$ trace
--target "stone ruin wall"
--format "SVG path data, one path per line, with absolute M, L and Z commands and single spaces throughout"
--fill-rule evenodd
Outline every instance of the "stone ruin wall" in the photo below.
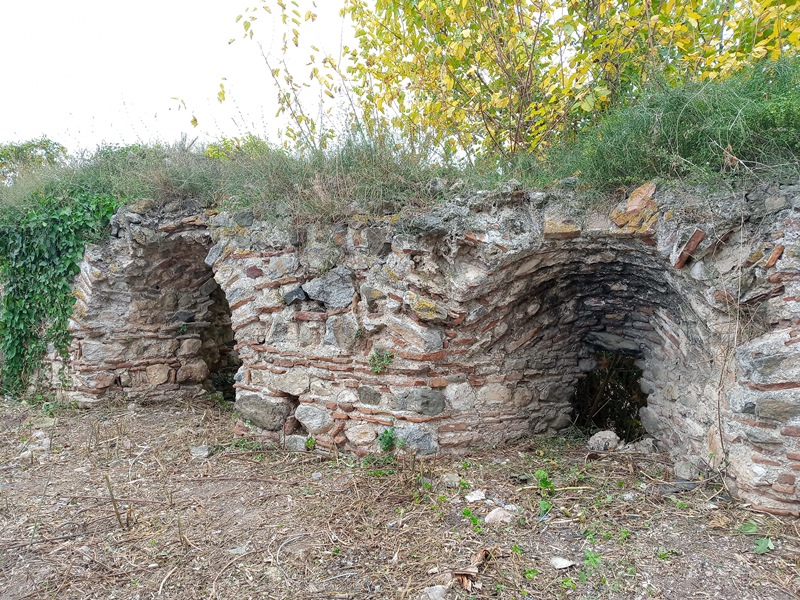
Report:
M 454 200 L 412 217 L 353 218 L 338 227 L 306 227 L 293 233 L 254 219 L 251 212 L 205 213 L 195 201 L 158 206 L 146 200 L 118 211 L 108 243 L 88 248 L 77 283 L 68 395 L 84 407 L 120 397 L 140 401 L 208 393 L 213 370 L 235 368 L 236 412 L 290 447 L 301 448 L 308 434 L 321 446 L 363 453 L 376 451 L 379 432 L 391 426 L 408 449 L 424 454 L 498 444 L 531 434 L 558 432 L 572 424 L 572 396 L 576 380 L 594 368 L 599 349 L 634 354 L 643 370 L 642 388 L 649 398 L 639 417 L 660 448 L 702 470 L 725 464 L 732 490 L 758 507 L 797 514 L 800 505 L 800 321 L 800 186 L 771 184 L 748 191 L 710 194 L 644 186 L 613 211 L 584 212 L 565 191 L 555 198 L 515 186 Z M 370 364 L 371 354 L 391 352 L 394 360 L 377 374 Z

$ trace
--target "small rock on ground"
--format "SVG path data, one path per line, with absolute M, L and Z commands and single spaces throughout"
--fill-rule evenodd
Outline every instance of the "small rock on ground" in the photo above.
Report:
M 458 474 L 452 473 L 445 473 L 440 479 L 441 484 L 449 488 L 455 488 L 459 487 L 460 482 L 460 478 Z
M 616 433 L 607 429 L 606 431 L 601 431 L 595 434 L 588 440 L 587 445 L 588 449 L 592 451 L 613 451 L 620 445 L 620 439 Z
M 446 600 L 447 596 L 448 588 L 443 585 L 438 585 L 429 587 L 423 589 L 418 597 L 418 600 Z
M 499 524 L 510 524 L 512 520 L 513 516 L 510 512 L 500 507 L 493 509 L 486 517 L 484 522 L 488 525 Z
M 486 493 L 482 490 L 475 490 L 465 495 L 465 500 L 468 502 L 476 502 L 483 501 L 486 497 Z
M 199 458 L 201 459 L 208 458 L 213 455 L 214 451 L 213 446 L 205 445 L 202 445 L 191 448 L 191 453 L 194 458 Z

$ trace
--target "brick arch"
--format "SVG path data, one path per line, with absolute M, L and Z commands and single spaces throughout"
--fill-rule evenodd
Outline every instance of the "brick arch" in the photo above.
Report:
M 70 350 L 67 395 L 83 407 L 116 399 L 150 401 L 166 398 L 191 398 L 213 391 L 213 374 L 235 368 L 236 364 L 228 303 L 210 268 L 204 261 L 212 244 L 199 204 L 192 202 L 160 206 L 147 200 L 119 210 L 112 220 L 112 234 L 104 243 L 87 248 L 74 289 L 76 302 L 70 326 L 73 339 Z

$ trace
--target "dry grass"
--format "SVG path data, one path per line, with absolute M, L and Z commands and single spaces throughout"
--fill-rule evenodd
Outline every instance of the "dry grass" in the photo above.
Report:
M 365 466 L 354 457 L 274 450 L 236 421 L 229 408 L 201 403 L 101 409 L 86 413 L 64 408 L 50 417 L 37 409 L 11 404 L 0 406 L 0 593 L 3 598 L 415 598 L 423 587 L 439 584 L 451 585 L 450 598 L 793 598 L 797 592 L 800 534 L 794 521 L 752 513 L 729 498 L 712 480 L 682 493 L 664 482 L 671 477 L 665 461 L 657 455 L 587 455 L 581 440 L 537 439 L 523 445 L 419 461 L 403 458 L 393 464 Z M 484 501 L 466 502 L 465 494 L 480 489 L 495 503 L 518 505 L 511 524 L 488 526 L 481 520 L 492 507 Z M 53 447 L 18 458 L 37 431 L 45 432 Z M 209 459 L 192 458 L 190 447 L 209 444 L 217 449 Z M 754 554 L 754 540 L 769 536 L 775 549 L 765 554 Z M 577 564 L 556 571 L 548 561 L 558 555 Z M 461 483 L 453 489 L 440 483 L 443 473 L 457 474 Z M 546 471 L 553 494 L 542 490 L 535 471 Z M 736 529 L 751 520 L 759 534 L 744 536 Z M 542 499 L 553 505 L 547 516 L 540 516 Z

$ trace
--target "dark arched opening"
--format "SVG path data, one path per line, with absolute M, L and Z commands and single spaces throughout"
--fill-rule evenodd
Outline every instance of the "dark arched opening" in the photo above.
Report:
M 641 390 L 642 370 L 636 365 L 637 358 L 629 354 L 602 351 L 597 354 L 595 368 L 577 381 L 572 401 L 575 423 L 579 427 L 591 430 L 614 430 L 621 439 L 630 442 L 641 438 L 645 433 L 639 414 L 639 409 L 647 405 L 647 396 Z

